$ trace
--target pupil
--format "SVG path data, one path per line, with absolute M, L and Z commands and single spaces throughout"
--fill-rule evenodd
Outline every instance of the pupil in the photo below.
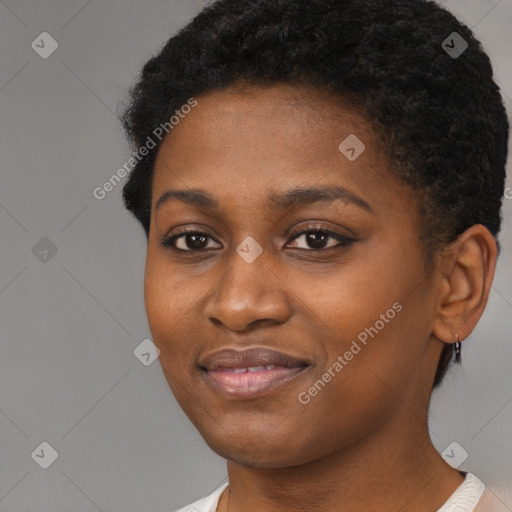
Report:
M 202 235 L 188 235 L 188 241 L 192 240 L 192 244 L 191 244 L 187 242 L 187 245 L 189 249 L 200 249 L 204 247 L 206 241 L 206 237 Z
M 309 233 L 307 236 L 307 241 L 310 246 L 314 248 L 321 248 L 325 246 L 327 236 L 325 233 L 319 232 L 315 232 L 313 233 Z

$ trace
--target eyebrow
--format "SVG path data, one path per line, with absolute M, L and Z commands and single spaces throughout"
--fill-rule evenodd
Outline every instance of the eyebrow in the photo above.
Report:
M 338 200 L 355 205 L 371 213 L 374 213 L 371 207 L 364 199 L 342 187 L 334 186 L 315 186 L 309 187 L 292 189 L 283 193 L 274 191 L 269 194 L 268 204 L 272 208 L 280 210 L 290 209 L 300 205 L 310 204 L 318 202 L 333 202 Z M 211 211 L 220 209 L 220 203 L 214 196 L 201 189 L 174 190 L 172 189 L 167 191 L 157 200 L 155 208 L 157 212 L 164 204 L 173 200 L 177 200 L 201 210 Z
M 355 205 L 372 213 L 373 211 L 369 204 L 365 200 L 353 193 L 342 187 L 334 186 L 314 186 L 316 187 L 298 188 L 281 193 L 271 192 L 269 199 L 270 205 L 278 209 L 289 209 L 299 205 L 320 202 L 333 202 L 337 200 L 341 200 L 346 203 L 350 203 Z

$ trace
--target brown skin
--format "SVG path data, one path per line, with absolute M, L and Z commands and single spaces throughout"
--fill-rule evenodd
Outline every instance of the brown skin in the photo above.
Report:
M 425 250 L 419 241 L 417 198 L 411 189 L 392 178 L 371 127 L 353 109 L 323 92 L 282 84 L 266 88 L 231 89 L 198 97 L 198 105 L 162 142 L 155 168 L 151 225 L 145 273 L 145 301 L 149 324 L 164 373 L 180 405 L 212 449 L 227 459 L 230 484 L 220 500 L 218 512 L 336 511 L 423 512 L 437 510 L 463 481 L 462 474 L 445 463 L 431 442 L 427 422 L 432 383 L 443 344 L 465 339 L 471 333 L 486 305 L 496 261 L 496 242 L 484 226 L 473 226 L 437 257 L 432 272 L 425 267 Z M 296 378 L 260 396 L 245 400 L 230 399 L 209 387 L 196 361 L 206 354 L 223 347 L 243 348 L 256 345 L 270 347 L 312 362 L 309 369 Z M 330 184 L 343 187 L 370 204 L 372 213 L 349 201 L 319 202 L 275 211 L 266 204 L 271 189 L 280 193 L 292 188 Z M 404 308 L 306 405 L 297 400 L 299 393 L 306 391 L 348 350 L 358 334 L 374 324 L 397 301 Z M 178 200 L 166 202 L 156 211 L 156 202 L 168 189 L 202 189 L 219 200 L 218 210 L 204 211 Z M 326 238 L 325 248 L 314 252 L 306 236 L 290 237 L 290 230 L 315 230 L 319 221 L 322 228 L 356 240 L 342 247 L 336 239 Z M 161 240 L 185 225 L 210 235 L 202 246 L 185 236 L 174 243 L 190 252 L 180 253 L 161 245 Z M 366 150 L 352 163 L 337 148 L 352 132 L 366 144 Z M 250 235 L 263 247 L 263 253 L 250 265 L 235 250 Z

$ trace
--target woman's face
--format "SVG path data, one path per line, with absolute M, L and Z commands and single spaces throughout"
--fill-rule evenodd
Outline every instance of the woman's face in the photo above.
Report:
M 414 191 L 393 179 L 370 127 L 356 113 L 324 94 L 283 84 L 270 87 L 216 92 L 197 98 L 198 104 L 167 136 L 159 151 L 154 174 L 151 228 L 146 261 L 145 299 L 149 325 L 166 378 L 181 407 L 213 450 L 226 458 L 251 467 L 285 467 L 313 461 L 369 437 L 408 428 L 426 414 L 429 395 L 442 344 L 431 335 L 438 281 L 425 273 L 423 248 L 420 244 Z

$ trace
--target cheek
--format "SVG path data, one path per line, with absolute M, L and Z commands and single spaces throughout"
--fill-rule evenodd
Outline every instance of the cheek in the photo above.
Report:
M 185 330 L 195 323 L 188 318 L 192 314 L 195 296 L 187 288 L 183 288 L 178 281 L 169 270 L 169 265 L 148 253 L 144 283 L 144 296 L 147 319 L 153 341 L 160 351 L 159 360 L 164 376 L 175 398 L 183 410 L 187 411 L 193 398 L 190 394 L 192 376 L 195 369 L 194 359 L 191 351 L 192 345 L 187 342 L 193 334 Z
M 348 349 L 352 340 L 360 336 L 362 342 L 374 335 L 381 334 L 388 330 L 388 326 L 395 323 L 400 314 L 396 309 L 401 309 L 398 303 L 405 297 L 409 279 L 404 271 L 400 276 L 396 270 L 396 263 L 386 268 L 381 264 L 354 259 L 342 267 L 320 279 L 318 275 L 309 277 L 296 275 L 289 276 L 287 280 L 290 289 L 301 298 L 300 303 L 307 305 L 303 310 L 311 326 L 317 325 L 325 330 L 325 335 L 332 340 L 341 342 L 340 350 L 348 343 Z M 296 283 L 302 283 L 300 287 Z
M 318 346 L 317 355 L 323 349 L 320 363 L 310 379 L 311 384 L 324 377 L 329 382 L 321 392 L 323 396 L 319 404 L 329 398 L 336 402 L 342 400 L 349 409 L 357 404 L 375 407 L 374 401 L 386 401 L 392 391 L 407 388 L 407 384 L 413 381 L 423 358 L 424 341 L 428 336 L 428 314 L 424 310 L 427 299 L 426 290 L 419 286 L 424 278 L 421 267 L 381 250 L 377 256 L 352 262 L 339 272 L 320 280 L 306 281 L 301 293 L 294 289 L 308 307 L 302 311 L 308 317 L 306 327 L 312 337 L 323 340 Z
M 184 340 L 189 340 L 190 336 L 184 336 L 183 330 L 195 324 L 192 316 L 195 312 L 194 308 L 198 299 L 198 294 L 191 287 L 187 287 L 166 262 L 165 258 L 148 250 L 145 272 L 144 285 L 144 298 L 147 317 L 149 326 L 154 342 L 161 351 L 160 359 L 166 368 L 171 364 L 178 367 L 187 353 Z

